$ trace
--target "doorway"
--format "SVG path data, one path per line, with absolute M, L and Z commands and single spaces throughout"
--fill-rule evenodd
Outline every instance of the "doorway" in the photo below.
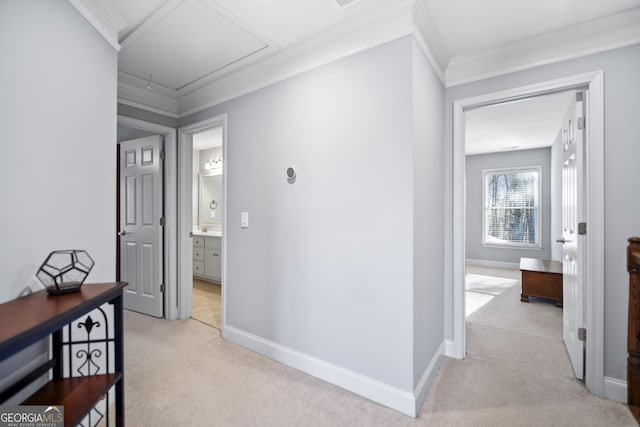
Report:
M 562 283 L 563 245 L 555 240 L 562 237 L 564 210 L 570 206 L 562 201 L 564 194 L 578 195 L 577 191 L 566 192 L 563 186 L 563 155 L 569 145 L 567 130 L 575 124 L 576 107 L 579 91 L 569 90 L 475 108 L 465 112 L 466 229 L 465 234 L 465 302 L 467 355 L 480 360 L 498 360 L 505 369 L 513 369 L 525 362 L 539 371 L 539 379 L 561 376 L 583 378 L 582 349 L 577 350 L 581 360 L 567 358 L 567 348 L 582 345 L 582 341 L 563 344 L 564 318 L 576 304 L 571 302 L 563 310 Z M 553 266 L 555 273 L 540 273 L 546 277 L 535 284 L 540 286 L 532 291 L 530 281 L 521 286 L 520 260 Z M 571 142 L 572 147 L 578 144 L 575 138 Z M 530 357 L 531 350 L 539 356 Z M 570 180 L 574 187 L 578 181 Z
M 604 258 L 603 248 L 604 212 L 603 163 L 604 141 L 603 126 L 604 120 L 603 75 L 602 71 L 581 75 L 456 101 L 454 102 L 453 123 L 453 206 L 452 297 L 451 304 L 446 307 L 446 317 L 451 326 L 452 339 L 447 346 L 447 355 L 458 358 L 465 358 L 465 288 L 464 284 L 466 235 L 465 228 L 466 219 L 465 208 L 466 197 L 465 180 L 465 112 L 483 106 L 522 99 L 543 94 L 584 87 L 588 89 L 589 99 L 587 106 L 587 114 L 586 167 L 589 172 L 585 182 L 585 219 L 590 231 L 586 243 L 586 251 L 584 285 L 584 322 L 590 338 L 585 344 L 586 368 L 585 384 L 588 390 L 597 395 L 603 395 L 604 378 L 603 374 L 604 362 L 603 330 Z
M 222 125 L 209 128 L 192 134 L 193 183 L 192 192 L 193 196 L 192 221 L 193 244 L 192 309 L 192 318 L 210 326 L 221 329 L 222 244 L 222 230 L 224 222 L 224 203 L 223 180 L 224 175 Z
M 220 291 L 219 318 L 214 326 L 224 332 L 226 313 L 226 284 L 225 280 L 226 264 L 227 195 L 228 157 L 226 138 L 226 115 L 222 115 L 182 127 L 178 131 L 179 148 L 178 179 L 179 196 L 178 213 L 179 218 L 177 243 L 178 247 L 178 279 L 179 283 L 178 308 L 181 318 L 194 317 L 194 284 L 216 291 L 215 285 L 219 283 Z M 201 140 L 208 141 L 212 135 L 216 138 L 215 147 L 203 147 Z M 210 305 L 205 305 L 205 310 L 216 310 Z M 199 281 L 194 282 L 194 277 Z
M 118 114 L 118 141 L 154 135 L 161 135 L 164 140 L 165 157 L 163 178 L 165 183 L 163 196 L 164 202 L 164 235 L 163 239 L 164 251 L 162 271 L 163 270 L 165 290 L 163 294 L 164 318 L 171 320 L 181 318 L 178 308 L 177 271 L 177 221 L 176 208 L 177 202 L 176 129 L 158 124 L 124 116 Z M 116 266 L 116 277 L 120 277 L 120 262 Z M 115 259 L 119 260 L 119 249 Z M 115 216 L 119 218 L 119 210 Z

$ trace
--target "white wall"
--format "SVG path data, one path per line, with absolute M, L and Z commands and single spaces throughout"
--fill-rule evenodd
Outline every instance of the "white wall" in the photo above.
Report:
M 227 256 L 227 326 L 405 391 L 412 392 L 426 365 L 442 342 L 442 265 L 440 261 L 442 241 L 442 148 L 441 143 L 443 90 L 423 56 L 415 55 L 414 39 L 406 37 L 338 61 L 182 119 L 181 127 L 223 113 L 227 114 L 228 149 L 225 170 L 228 179 Z M 288 184 L 284 171 L 291 165 L 298 171 L 295 184 Z M 242 230 L 238 221 L 242 211 L 250 212 L 250 227 Z M 428 273 L 421 268 L 414 268 L 416 260 L 434 268 Z M 414 312 L 420 311 L 420 316 L 414 328 Z M 414 292 L 420 296 L 414 307 Z
M 527 257 L 543 259 L 549 259 L 551 255 L 551 237 L 550 148 L 540 148 L 540 149 L 493 153 L 466 156 L 466 259 L 519 264 L 520 257 Z M 495 247 L 483 246 L 483 213 L 484 209 L 483 194 L 483 170 L 492 169 L 531 166 L 541 166 L 541 173 L 540 182 L 541 188 L 540 213 L 542 217 L 540 222 L 542 249 L 526 249 L 514 247 Z
M 604 375 L 621 380 L 626 379 L 626 350 L 628 287 L 628 275 L 625 262 L 625 250 L 628 236 L 640 235 L 640 198 L 630 195 L 628 189 L 633 188 L 634 172 L 637 168 L 637 161 L 640 157 L 640 130 L 636 124 L 640 107 L 640 86 L 637 81 L 640 74 L 640 44 L 629 47 L 567 61 L 458 86 L 447 88 L 445 108 L 446 174 L 446 218 L 450 218 L 452 213 L 452 201 L 451 197 L 453 156 L 452 149 L 452 105 L 454 100 L 468 98 L 474 96 L 603 69 L 605 82 L 605 183 L 605 302 L 605 360 Z M 452 293 L 451 273 L 452 263 L 451 245 L 447 245 L 446 253 L 447 295 Z M 446 241 L 451 241 L 453 229 L 448 220 Z M 452 325 L 447 322 L 446 337 L 452 337 Z
M 0 70 L 0 191 L 2 202 L 0 213 L 0 303 L 14 299 L 27 287 L 42 289 L 33 274 L 51 250 L 72 248 L 86 249 L 96 262 L 88 282 L 113 281 L 115 277 L 116 112 L 117 66 L 117 53 L 66 0 L 0 1 L 0 49 L 3 58 Z M 5 378 L 5 373 L 0 367 L 0 378 Z

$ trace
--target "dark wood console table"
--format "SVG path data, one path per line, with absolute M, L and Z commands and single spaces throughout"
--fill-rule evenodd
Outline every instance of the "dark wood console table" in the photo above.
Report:
M 126 282 L 97 284 L 84 284 L 79 292 L 50 297 L 44 290 L 0 305 L 0 362 L 37 342 L 51 336 L 52 358 L 26 374 L 7 389 L 0 393 L 0 404 L 4 402 L 37 379 L 50 372 L 53 379 L 21 403 L 27 405 L 64 405 L 65 426 L 75 426 L 88 416 L 88 424 L 93 425 L 105 415 L 109 426 L 109 390 L 115 385 L 115 426 L 124 426 L 123 315 L 122 295 Z M 108 302 L 113 308 L 113 324 L 110 330 L 108 317 L 101 306 Z M 102 398 L 106 399 L 102 413 L 95 407 Z

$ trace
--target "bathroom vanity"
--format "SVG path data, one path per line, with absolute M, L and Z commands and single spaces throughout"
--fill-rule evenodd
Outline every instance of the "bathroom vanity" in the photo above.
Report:
M 221 237 L 222 235 L 220 231 L 209 231 L 205 232 L 197 231 L 193 233 L 193 276 L 197 278 L 214 282 L 221 283 L 221 262 L 222 252 Z

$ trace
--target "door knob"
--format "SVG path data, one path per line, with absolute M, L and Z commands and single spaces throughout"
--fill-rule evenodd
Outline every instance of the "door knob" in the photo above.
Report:
M 570 240 L 567 240 L 563 238 L 559 239 L 557 239 L 556 242 L 563 244 L 570 242 Z
M 126 236 L 128 234 L 134 234 L 131 232 L 128 233 L 124 230 L 121 231 L 117 233 L 120 236 Z

